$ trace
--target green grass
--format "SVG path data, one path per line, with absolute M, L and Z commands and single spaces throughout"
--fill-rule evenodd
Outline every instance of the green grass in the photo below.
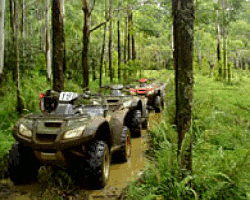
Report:
M 158 126 L 151 130 L 152 142 L 152 149 L 150 153 L 152 160 L 149 165 L 145 168 L 144 177 L 140 180 L 141 184 L 137 182 L 133 182 L 128 190 L 127 199 L 212 199 L 250 199 L 249 191 L 250 187 L 250 162 L 249 158 L 250 154 L 249 144 L 250 140 L 250 116 L 249 112 L 250 106 L 250 81 L 248 73 L 237 72 L 231 84 L 221 82 L 199 74 L 195 75 L 193 112 L 192 131 L 194 140 L 193 147 L 193 173 L 184 180 L 180 180 L 179 176 L 180 172 L 177 163 L 177 134 L 172 126 L 174 117 L 174 97 L 173 82 L 169 89 L 169 93 L 166 99 L 169 103 L 169 107 L 165 110 L 164 119 Z M 191 180 L 192 186 L 186 184 Z

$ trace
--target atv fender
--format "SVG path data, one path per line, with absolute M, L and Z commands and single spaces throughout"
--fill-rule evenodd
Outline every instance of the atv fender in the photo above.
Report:
M 121 109 L 123 110 L 118 110 L 112 113 L 112 115 L 109 125 L 110 123 L 110 128 L 112 136 L 112 143 L 116 146 L 120 146 L 122 132 L 123 130 L 123 126 L 126 125 L 125 122 L 126 117 L 129 111 L 129 109 Z
M 93 139 L 98 137 L 102 137 L 101 139 L 107 142 L 109 148 L 112 142 L 110 133 L 111 133 L 110 127 L 109 125 L 109 121 L 106 119 L 102 117 L 98 116 L 96 116 L 89 122 L 87 127 L 86 127 L 84 135 L 86 136 L 90 136 Z
M 147 107 L 148 99 L 147 98 L 143 98 L 142 101 L 142 109 L 141 107 L 142 121 L 143 121 L 147 119 Z

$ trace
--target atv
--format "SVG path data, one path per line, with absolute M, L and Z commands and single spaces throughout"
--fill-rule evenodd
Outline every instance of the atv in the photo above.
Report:
M 110 161 L 114 154 L 119 161 L 125 162 L 131 157 L 131 143 L 130 122 L 128 117 L 129 109 L 122 107 L 114 110 L 107 100 L 100 94 L 93 95 L 88 93 L 78 94 L 71 92 L 61 92 L 49 91 L 47 94 L 48 99 L 42 95 L 45 101 L 40 101 L 44 111 L 40 114 L 29 114 L 20 119 L 15 125 L 13 129 L 13 135 L 16 140 L 9 152 L 9 161 L 8 170 L 10 178 L 15 184 L 23 184 L 28 183 L 36 179 L 40 166 L 44 165 L 65 166 L 72 178 L 75 182 L 83 184 L 83 180 L 87 180 L 88 184 L 92 188 L 102 188 L 107 184 L 109 177 Z
M 105 89 L 110 89 L 110 93 L 109 95 L 105 95 L 104 97 L 107 101 L 109 105 L 109 107 L 114 107 L 114 110 L 123 108 L 124 109 L 128 109 L 128 115 L 126 119 L 128 122 L 128 126 L 130 129 L 132 137 L 140 137 L 141 135 L 141 129 L 147 129 L 148 125 L 148 111 L 146 106 L 147 104 L 147 98 L 143 97 L 135 96 L 128 94 L 123 94 L 124 88 L 122 85 L 113 85 L 111 86 L 104 86 Z M 121 107 L 119 106 L 117 105 L 121 105 Z
M 164 90 L 166 86 L 166 84 L 158 83 L 147 83 L 148 81 L 149 80 L 151 81 L 155 79 L 148 79 L 143 78 L 138 81 L 139 83 L 140 84 L 134 87 L 135 88 L 131 87 L 129 90 L 131 95 L 139 96 L 143 96 L 147 97 L 148 101 L 147 104 L 147 108 L 150 110 L 155 110 L 156 113 L 160 113 L 161 111 L 164 107 Z

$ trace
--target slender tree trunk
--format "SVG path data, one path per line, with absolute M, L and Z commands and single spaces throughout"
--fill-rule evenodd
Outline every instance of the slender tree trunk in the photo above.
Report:
M 228 52 L 230 52 L 229 56 L 227 60 L 228 60 L 228 65 L 227 63 L 228 67 L 228 81 L 230 84 L 231 80 L 231 64 L 232 60 L 231 49 L 230 51 L 231 45 L 229 43 L 229 37 L 228 39 L 228 43 L 227 48 L 228 46 L 227 50 L 228 48 Z
M 135 38 L 133 33 L 132 38 L 132 60 L 136 60 L 136 56 L 135 43 Z
M 219 77 L 222 77 L 222 73 L 221 62 L 220 63 L 221 59 L 221 52 L 220 48 L 221 50 L 220 43 L 220 35 L 221 33 L 219 21 L 219 10 L 216 10 L 217 19 L 216 22 L 217 38 L 217 61 L 218 69 Z M 220 5 L 220 0 L 217 0 L 217 4 Z
M 22 52 L 22 61 L 24 62 L 25 53 L 24 48 L 25 50 L 25 39 L 24 41 L 25 33 L 25 26 L 24 28 L 25 24 L 26 11 L 25 6 L 25 0 L 22 0 L 22 21 L 21 34 L 21 38 L 22 48 L 21 46 Z
M 14 39 L 15 41 L 14 34 L 14 0 L 10 0 L 10 5 L 9 3 L 10 9 L 10 27 L 11 29 L 10 33 L 12 40 L 12 49 L 15 49 L 13 48 L 14 46 Z M 13 81 L 16 81 L 17 77 L 16 79 L 16 70 L 15 63 L 13 62 L 11 67 L 12 73 L 12 77 Z M 9 51 L 11 52 L 11 56 L 14 57 L 15 55 L 14 56 L 14 52 L 13 50 Z
M 188 134 L 192 121 L 192 98 L 193 76 L 193 38 L 194 12 L 194 4 L 193 0 L 172 0 L 173 17 L 174 31 L 174 55 L 173 53 L 175 70 L 176 92 L 176 116 L 175 121 L 177 129 L 178 135 L 178 157 L 180 168 L 186 170 L 182 175 L 183 178 L 187 173 L 191 173 L 192 169 L 192 135 Z M 189 146 L 182 149 L 183 139 L 187 139 Z
M 50 37 L 50 33 L 49 18 L 49 14 L 50 0 L 46 0 L 46 70 L 47 80 L 50 84 L 51 80 L 51 50 L 50 43 L 51 45 Z
M 82 60 L 83 80 L 83 88 L 88 88 L 89 86 L 89 74 L 88 57 L 88 52 L 90 36 L 91 17 L 91 13 L 93 6 L 91 9 L 90 6 L 89 8 L 90 4 L 88 0 L 82 0 L 83 5 L 84 19 L 83 36 L 83 43 Z
M 174 39 L 173 28 L 173 24 L 172 22 L 171 31 L 171 48 L 173 52 L 174 50 Z
M 223 61 L 224 67 L 223 65 L 224 69 L 224 79 L 228 78 L 227 77 L 227 67 L 226 69 L 227 65 L 227 59 L 226 54 L 227 56 L 226 38 L 225 27 L 223 27 Z
M 18 15 L 19 17 L 18 6 L 18 0 L 15 0 L 14 3 L 14 44 L 15 58 L 16 76 L 16 80 L 17 98 L 17 104 L 16 109 L 19 114 L 21 114 L 23 110 L 24 107 L 22 101 L 20 93 L 20 80 L 19 63 L 19 40 L 18 36 L 19 28 L 19 20 Z
M 223 26 L 222 24 L 223 28 L 222 27 L 223 35 L 223 61 L 224 75 L 224 79 L 228 78 L 227 77 L 227 59 L 226 54 L 227 56 L 226 45 L 226 33 L 225 18 L 225 2 L 226 1 L 222 0 L 222 7 L 223 17 L 222 15 L 223 19 Z
M 124 44 L 123 49 L 124 47 L 123 54 L 123 61 L 125 65 L 127 62 L 127 49 L 128 33 L 128 14 L 127 17 L 125 19 L 125 23 L 124 38 Z M 123 80 L 126 80 L 127 76 L 127 69 L 124 68 L 123 71 Z
M 57 91 L 61 91 L 64 90 L 64 62 L 64 39 L 63 41 L 64 35 L 64 29 L 63 24 L 64 26 L 63 13 L 63 7 L 64 1 L 62 0 L 53 0 L 52 9 L 52 27 L 53 35 L 52 33 L 53 49 L 53 55 L 52 59 L 53 67 L 53 89 Z
M 105 76 L 108 76 L 108 72 L 107 59 L 105 55 L 104 57 L 104 66 L 105 72 Z
M 127 41 L 128 45 L 127 48 L 128 46 L 127 52 L 128 50 L 128 61 L 131 60 L 131 14 L 129 10 L 128 12 L 128 37 Z
M 22 40 L 24 38 L 25 34 L 24 30 L 25 18 L 25 0 L 22 0 Z
M 63 38 L 62 38 L 64 45 L 64 53 L 63 68 L 63 73 L 65 74 L 67 68 L 66 57 L 66 46 L 65 37 L 63 33 Z M 63 20 L 63 29 L 64 31 L 65 23 L 65 15 L 64 2 L 62 6 Z
M 84 8 L 83 6 L 84 15 L 84 19 L 83 36 L 83 43 L 82 60 L 83 78 L 83 88 L 88 88 L 89 84 L 89 74 L 88 57 L 87 59 L 88 53 L 89 40 L 90 26 L 90 19 L 91 13 L 90 13 L 88 8 L 86 7 Z
M 110 5 L 109 14 L 110 19 L 109 32 L 109 68 L 110 82 L 113 83 L 113 68 L 112 64 L 113 58 L 112 60 L 113 56 L 113 32 L 112 25 L 113 25 L 112 21 L 113 5 L 113 0 L 111 0 L 109 1 Z
M 1 84 L 3 76 L 4 60 L 4 41 L 5 37 L 4 32 L 5 29 L 4 28 L 5 9 L 5 0 L 0 0 L 0 31 L 1 29 L 0 34 L 0 84 Z
M 101 53 L 100 64 L 100 69 L 99 67 L 100 72 L 99 77 L 100 75 L 100 80 L 99 85 L 100 89 L 102 86 L 102 75 L 103 63 L 105 52 L 106 37 L 107 29 L 107 21 L 108 17 L 107 8 L 107 0 L 105 0 L 105 19 L 104 30 L 103 41 Z M 105 76 L 106 74 L 106 66 L 105 67 Z M 106 65 L 106 63 L 104 64 Z
M 10 0 L 10 5 L 9 3 L 10 7 L 10 26 L 14 34 L 14 0 Z
M 123 54 L 124 52 L 123 61 L 126 65 L 127 61 L 127 43 L 128 29 L 128 14 L 127 17 L 125 19 L 125 23 L 124 38 L 124 49 Z
M 96 58 L 93 58 L 92 61 L 92 80 L 95 81 L 96 79 L 96 67 L 97 61 L 96 63 Z M 97 54 L 96 55 L 97 57 Z
M 132 41 L 132 60 L 136 60 L 136 55 L 135 40 L 134 26 L 133 23 L 133 15 L 131 10 L 131 29 L 132 35 L 131 33 Z
M 120 3 L 118 9 L 118 13 L 117 28 L 117 38 L 118 42 L 117 40 L 118 44 L 118 80 L 120 80 L 121 76 L 121 71 L 120 73 L 121 67 L 121 55 L 122 57 L 121 52 L 122 54 L 121 50 L 120 37 Z
M 237 48 L 236 49 L 236 57 L 235 66 L 237 70 L 239 67 L 239 56 Z
M 100 69 L 100 74 L 99 74 L 100 76 L 100 80 L 99 85 L 100 89 L 102 85 L 102 75 L 103 71 L 102 73 L 103 63 L 105 51 L 106 36 L 107 28 L 107 23 L 105 23 L 104 28 L 103 42 L 102 46 L 101 55 L 100 62 L 100 66 L 99 71 Z M 106 76 L 106 72 L 105 70 L 105 74 Z

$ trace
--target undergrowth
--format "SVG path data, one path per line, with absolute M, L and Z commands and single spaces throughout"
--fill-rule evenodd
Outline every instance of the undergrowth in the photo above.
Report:
M 164 117 L 161 123 L 156 126 L 150 132 L 152 139 L 151 144 L 151 149 L 149 152 L 150 162 L 145 168 L 143 175 L 138 181 L 134 181 L 128 189 L 126 198 L 132 200 L 143 199 L 147 200 L 168 199 L 200 199 L 204 200 L 239 199 L 250 199 L 249 191 L 250 187 L 249 175 L 250 165 L 249 159 L 250 153 L 249 145 L 250 139 L 249 127 L 250 89 L 248 75 L 240 74 L 241 78 L 241 83 L 236 77 L 230 84 L 217 81 L 203 75 L 195 74 L 192 132 L 193 136 L 193 167 L 191 176 L 187 176 L 184 180 L 180 179 L 180 170 L 177 164 L 177 133 L 173 125 L 174 119 L 174 82 L 169 88 L 169 92 L 166 98 L 169 106 L 165 110 Z

